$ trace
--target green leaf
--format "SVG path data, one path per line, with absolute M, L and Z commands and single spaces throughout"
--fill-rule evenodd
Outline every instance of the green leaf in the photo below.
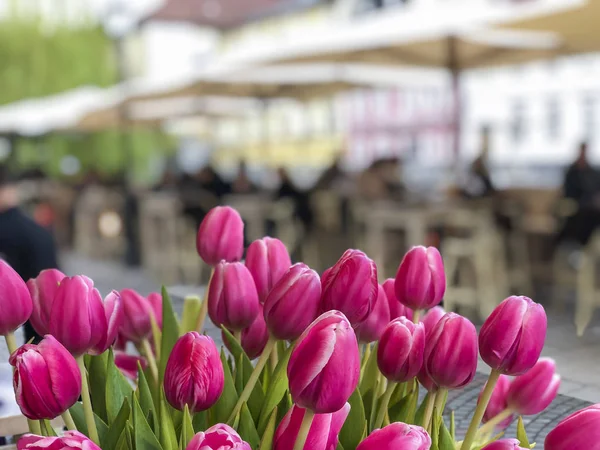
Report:
M 379 376 L 379 372 L 377 364 L 377 352 L 378 344 L 375 344 L 368 360 L 365 366 L 363 377 L 360 383 L 360 390 L 363 395 L 363 400 L 365 400 L 364 395 L 368 390 L 373 389 L 373 393 L 377 387 L 377 383 Z
M 530 444 L 527 436 L 523 421 L 521 416 L 519 416 L 517 426 L 517 439 L 519 440 L 520 444 L 521 447 L 530 448 Z
M 131 410 L 128 399 L 125 400 L 116 418 L 110 425 L 106 434 L 101 442 L 101 448 L 112 449 L 116 447 L 118 442 L 126 427 L 127 423 L 131 417 Z
M 272 450 L 275 431 L 277 416 L 277 407 L 272 412 L 263 435 L 259 450 Z
M 242 372 L 240 378 L 243 387 L 246 385 L 254 369 L 252 363 L 237 340 L 225 327 L 221 327 L 223 339 L 236 362 L 236 387 L 238 387 L 238 393 L 241 394 L 238 383 L 237 365 L 242 368 Z M 259 379 L 256 384 L 252 392 L 248 401 L 248 407 L 256 423 L 259 420 L 262 407 L 265 400 L 265 396 L 262 384 Z
M 432 393 L 428 392 L 425 397 L 424 399 L 419 406 L 415 414 L 415 420 L 414 420 L 416 424 L 423 426 L 423 422 L 426 408 L 428 402 L 432 394 Z
M 94 406 L 94 412 L 107 423 L 110 423 L 107 413 L 106 402 L 107 369 L 108 360 L 109 356 L 109 352 L 104 352 L 103 354 L 91 357 L 88 367 L 89 381 L 89 385 L 92 402 Z
M 211 409 L 211 425 L 218 423 L 225 423 L 234 409 L 239 397 L 236 391 L 233 378 L 226 360 L 226 358 L 223 348 L 221 351 L 221 361 L 224 373 L 224 389 L 218 401 Z
M 238 428 L 239 434 L 244 437 L 244 440 L 249 443 L 251 448 L 257 448 L 260 442 L 260 438 L 250 412 L 245 402 L 242 406 L 240 416 L 240 420 Z
M 261 410 L 258 427 L 259 433 L 262 434 L 266 428 L 271 413 L 283 398 L 288 388 L 287 367 L 293 347 L 291 345 L 285 354 L 281 357 L 275 370 Z
M 399 402 L 391 408 L 390 407 L 389 411 L 390 422 L 402 422 L 412 424 L 415 422 L 415 416 L 417 407 L 418 397 L 418 392 L 413 390 L 410 394 L 406 396 Z
M 194 415 L 192 419 L 193 428 L 195 432 L 205 431 L 208 427 L 208 412 L 206 411 L 202 411 L 195 414 Z
M 362 440 L 363 431 L 366 425 L 366 420 L 365 411 L 361 395 L 359 389 L 356 389 L 349 399 L 351 409 L 339 435 L 339 440 L 343 447 L 344 448 L 355 449 Z
M 442 419 L 439 431 L 438 444 L 439 450 L 455 450 L 455 444 L 450 432 L 449 432 Z
M 72 406 L 69 410 L 71 414 L 78 431 L 88 436 L 89 436 L 86 422 L 82 403 L 78 402 Z M 94 414 L 94 418 L 101 443 L 108 430 L 108 425 L 100 418 Z
M 146 417 L 147 417 L 152 413 L 153 422 L 151 422 L 153 430 L 158 431 L 159 427 L 159 419 L 156 414 L 157 409 L 154 402 L 146 377 L 138 361 L 138 386 L 136 393 L 140 406 Z
M 176 450 L 178 447 L 178 443 L 175 428 L 170 413 L 170 408 L 167 404 L 164 396 L 164 392 L 161 392 L 161 397 L 159 405 L 159 413 L 160 429 L 159 438 L 163 450 Z
M 115 450 L 133 450 L 133 448 L 131 434 L 129 427 L 125 427 L 125 428 L 122 433 L 118 440 Z
M 134 431 L 133 436 L 136 450 L 163 450 L 157 438 L 147 421 L 136 397 L 134 395 L 133 400 L 133 423 Z
M 185 405 L 181 432 L 180 441 L 180 448 L 185 449 L 194 436 L 194 430 L 191 417 L 188 406 Z
M 122 407 L 125 398 L 130 397 L 133 391 L 132 388 L 118 368 L 114 365 L 114 357 L 111 349 L 108 353 L 107 368 L 107 378 L 105 394 L 106 409 L 109 422 L 110 424 L 114 421 Z
M 235 376 L 235 382 L 236 390 L 238 394 L 238 396 L 241 395 L 241 394 L 244 389 L 245 384 L 244 379 L 244 369 L 242 361 L 242 356 L 238 357 L 236 361 Z
M 199 297 L 195 296 L 187 296 L 184 300 L 181 325 L 181 333 L 184 334 L 190 331 L 196 331 L 196 326 L 201 309 L 202 301 Z
M 165 371 L 168 358 L 172 350 L 180 335 L 179 330 L 179 325 L 173 309 L 169 294 L 164 286 L 162 287 L 163 309 L 163 324 L 160 352 L 161 357 L 158 364 L 159 366 L 159 385 L 162 386 Z
M 455 435 L 456 437 L 455 430 L 455 417 L 454 410 L 452 410 L 450 416 L 450 434 L 453 441 L 455 440 Z
M 152 333 L 152 338 L 154 343 L 162 343 L 162 331 L 158 325 L 155 318 L 154 314 L 150 314 L 150 318 Z M 155 344 L 155 356 L 157 360 L 160 360 L 161 350 L 161 346 Z
M 364 407 L 365 415 L 366 418 L 370 419 L 370 418 L 372 414 L 374 402 L 374 389 L 370 389 L 363 393 L 361 390 L 361 394 Z M 360 387 L 359 390 L 360 392 Z

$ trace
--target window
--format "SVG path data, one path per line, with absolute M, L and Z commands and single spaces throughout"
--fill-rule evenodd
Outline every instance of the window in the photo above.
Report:
M 512 108 L 512 119 L 511 130 L 512 138 L 515 143 L 518 143 L 524 139 L 526 133 L 525 120 L 525 113 L 526 113 L 524 100 L 519 99 L 514 101 Z
M 560 135 L 560 107 L 559 102 L 557 97 L 553 96 L 548 99 L 547 104 L 547 132 L 548 138 L 552 140 L 557 139 Z

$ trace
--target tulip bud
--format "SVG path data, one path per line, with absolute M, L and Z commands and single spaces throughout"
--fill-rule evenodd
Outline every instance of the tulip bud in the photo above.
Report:
M 321 276 L 321 280 L 322 286 L 325 286 L 326 283 L 333 267 L 330 267 L 323 272 Z
M 290 392 L 294 403 L 303 408 L 309 409 L 318 414 L 335 412 L 342 408 L 357 387 L 360 375 L 360 355 L 356 336 L 347 318 L 340 311 L 330 311 L 323 314 L 312 323 L 304 332 L 297 342 L 289 361 L 287 369 Z
M 380 339 L 377 352 L 377 360 L 379 369 L 384 376 L 389 380 L 400 383 L 407 382 L 416 376 L 423 366 L 423 362 L 425 343 L 425 329 L 423 324 L 414 324 L 405 317 L 400 317 L 389 323 Z
M 432 444 L 431 439 L 426 430 L 419 426 L 396 422 L 385 427 L 374 431 L 364 440 L 358 446 L 355 450 L 429 450 Z
M 428 247 L 418 246 L 412 248 L 404 257 L 399 267 L 395 280 L 395 288 L 396 296 L 401 303 L 414 310 L 430 309 L 437 305 L 442 301 L 446 287 L 446 280 L 442 258 L 438 250 L 434 247 Z
M 373 305 L 371 311 L 365 320 L 356 326 L 355 331 L 360 343 L 369 343 L 379 340 L 385 328 L 390 322 L 390 308 L 388 298 L 380 284 L 378 287 L 378 295 Z
M 228 206 L 219 206 L 210 210 L 203 220 L 199 228 L 197 236 L 197 250 L 200 257 L 209 265 L 214 267 L 222 260 L 229 262 L 239 261 L 242 258 L 244 249 L 244 225 L 241 217 L 236 210 Z
M 56 269 L 49 269 L 41 271 L 37 278 L 28 280 L 27 284 L 33 303 L 33 310 L 30 319 L 30 323 L 39 336 L 43 336 L 49 333 L 49 321 L 54 297 L 62 279 L 66 277 L 63 273 Z
M 559 423 L 547 436 L 544 443 L 544 450 L 600 450 L 600 404 L 595 404 L 574 413 Z
M 100 355 L 109 348 L 116 340 L 118 332 L 122 325 L 124 318 L 123 308 L 120 294 L 116 291 L 112 291 L 104 300 L 103 307 L 104 305 L 105 314 L 107 325 L 107 333 L 99 343 L 92 349 L 91 353 Z
M 54 437 L 56 436 L 47 437 L 39 436 L 31 434 L 27 434 L 21 437 L 17 445 L 17 450 L 66 450 L 70 449 L 85 450 L 101 450 L 100 447 L 80 432 L 76 431 L 65 431 L 61 437 Z
M 237 432 L 232 428 L 225 424 L 218 424 L 203 432 L 197 433 L 187 446 L 185 450 L 252 450 L 249 444 L 243 441 Z
M 437 392 L 439 388 L 432 378 L 428 375 L 425 367 L 423 366 L 419 372 L 417 378 L 419 382 L 428 392 L 433 393 Z
M 269 337 L 268 329 L 263 314 L 263 306 L 259 305 L 260 311 L 253 323 L 249 327 L 242 330 L 241 337 L 241 345 L 245 353 L 251 360 L 259 357 L 262 353 L 268 341 Z M 222 331 L 222 340 L 227 344 Z
M 150 336 L 152 330 L 151 317 L 153 310 L 150 302 L 136 291 L 132 289 L 123 289 L 120 293 L 124 312 L 124 316 L 121 328 L 120 333 L 124 338 L 137 344 Z
M 316 414 L 313 419 L 306 442 L 303 448 L 307 450 L 328 450 L 335 449 L 338 444 L 338 436 L 350 411 L 350 404 L 346 403 L 339 411 L 329 414 Z M 278 427 L 275 434 L 273 444 L 273 450 L 289 450 L 293 448 L 303 420 L 306 410 L 294 405 L 285 416 Z
M 188 332 L 177 341 L 168 359 L 165 372 L 164 385 L 166 400 L 175 408 L 183 411 L 186 404 L 192 414 L 207 410 L 217 402 L 224 388 L 224 374 L 218 350 L 210 337 L 202 335 L 196 332 Z
M 533 415 L 538 414 L 544 410 L 550 405 L 557 395 L 561 380 L 559 375 L 556 372 L 556 366 L 554 360 L 547 358 L 540 358 L 533 368 L 524 374 L 515 378 L 511 384 L 508 393 L 508 406 L 520 415 Z
M 479 344 L 481 357 L 491 368 L 507 375 L 521 375 L 533 367 L 539 358 L 545 341 L 547 326 L 547 318 L 543 307 L 525 296 L 511 296 L 498 305 L 482 326 L 479 336 Z
M 370 312 L 378 294 L 377 269 L 375 263 L 362 252 L 358 250 L 347 250 L 326 275 L 325 283 L 322 283 L 322 299 L 321 311 L 326 312 L 332 310 L 338 310 L 345 314 L 352 325 L 356 326 L 366 319 Z
M 272 335 L 279 340 L 296 340 L 312 322 L 317 317 L 321 295 L 321 284 L 318 274 L 303 263 L 297 263 L 290 268 L 273 288 L 267 298 L 264 305 L 264 314 L 267 325 Z
M 252 242 L 247 250 L 245 263 L 253 277 L 259 297 L 260 302 L 263 303 L 271 290 L 292 265 L 290 256 L 285 246 L 280 240 L 270 237 L 266 237 Z
M 508 408 L 507 399 L 508 392 L 511 382 L 510 378 L 505 375 L 500 375 L 489 402 L 483 417 L 483 423 L 486 423 L 504 411 Z M 508 427 L 512 421 L 513 417 L 512 415 L 498 424 L 497 427 L 501 429 Z
M 501 440 L 495 441 L 482 448 L 482 450 L 528 450 L 530 449 L 520 446 L 519 440 L 515 439 L 503 439 Z
M 23 414 L 32 420 L 53 419 L 66 411 L 78 400 L 81 392 L 82 383 L 81 374 L 77 362 L 64 346 L 51 335 L 46 335 L 38 345 L 26 344 L 15 351 L 11 356 L 9 362 L 15 369 L 13 380 L 16 400 Z
M 439 387 L 450 389 L 462 388 L 472 381 L 476 371 L 478 358 L 477 351 L 477 333 L 474 325 L 467 319 L 455 313 L 447 313 L 436 325 L 431 333 L 427 333 L 427 340 L 425 346 L 425 352 L 424 365 L 428 374 Z
M 163 303 L 162 294 L 157 292 L 153 292 L 148 295 L 147 299 L 151 307 L 151 311 L 154 315 L 155 320 L 157 325 L 158 325 L 159 329 L 162 329 L 162 305 Z
M 425 330 L 432 330 L 439 321 L 446 313 L 444 309 L 440 306 L 436 306 L 428 311 L 422 318 L 421 322 L 425 325 Z
M 140 356 L 130 355 L 124 352 L 120 351 L 115 351 L 114 356 L 114 362 L 116 367 L 128 378 L 134 381 L 138 380 L 137 379 L 138 373 L 138 362 L 141 366 L 143 371 L 146 369 L 148 364 L 146 359 Z
M 70 351 L 76 357 L 102 346 L 107 338 L 108 325 L 104 305 L 99 292 L 95 288 L 92 280 L 84 276 L 75 276 L 63 278 L 56 293 L 51 312 L 49 327 L 50 333 Z
M 389 278 L 384 282 L 382 286 L 388 300 L 390 309 L 390 321 L 399 317 L 406 317 L 411 320 L 413 320 L 413 311 L 409 308 L 405 307 L 402 303 L 400 303 L 396 296 L 395 289 L 395 279 Z
M 33 308 L 32 298 L 25 283 L 12 267 L 4 261 L 0 259 L 0 335 L 6 335 L 13 332 L 22 325 L 30 318 Z
M 208 313 L 210 318 L 217 327 L 222 325 L 231 330 L 240 331 L 250 326 L 254 321 L 259 312 L 259 299 L 252 276 L 246 267 L 240 262 L 229 263 L 222 261 L 215 267 L 208 294 Z

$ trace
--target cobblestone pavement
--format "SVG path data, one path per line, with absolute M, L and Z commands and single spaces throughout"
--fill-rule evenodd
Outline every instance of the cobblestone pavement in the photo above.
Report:
M 531 439 L 537 442 L 539 449 L 547 432 L 561 419 L 572 412 L 585 406 L 586 402 L 599 403 L 600 397 L 600 322 L 597 318 L 593 321 L 583 338 L 577 338 L 572 320 L 572 313 L 557 315 L 550 313 L 547 340 L 543 355 L 555 358 L 562 380 L 560 394 L 549 411 L 541 415 L 525 420 Z M 133 288 L 144 294 L 160 289 L 160 281 L 140 270 L 128 269 L 117 263 L 102 261 L 94 261 L 71 254 L 65 254 L 62 259 L 63 267 L 66 273 L 70 275 L 83 273 L 94 279 L 96 285 L 104 295 L 112 289 Z M 467 389 L 450 393 L 448 406 L 456 411 L 457 433 L 463 434 L 475 404 L 475 400 L 485 380 L 485 373 L 489 370 L 482 361 L 478 368 L 481 373 Z M 8 356 L 4 342 L 0 338 L 0 404 L 0 416 L 16 413 L 12 390 L 10 369 L 6 363 Z M 196 287 L 174 286 L 169 289 L 177 312 L 181 314 L 184 296 L 190 294 L 202 296 L 202 288 Z M 216 341 L 220 343 L 220 332 L 207 320 L 208 332 Z M 508 431 L 507 435 L 514 436 L 515 423 Z M 22 343 L 22 333 L 17 332 L 18 343 Z

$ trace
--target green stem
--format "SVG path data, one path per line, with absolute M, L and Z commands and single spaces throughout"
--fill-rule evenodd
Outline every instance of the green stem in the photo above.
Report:
M 233 334 L 234 337 L 237 342 L 241 344 L 241 338 L 242 332 L 241 330 L 239 331 L 234 331 Z
M 429 431 L 429 428 L 434 408 L 436 397 L 436 392 L 429 392 L 428 395 L 426 406 L 423 418 L 423 428 Z
M 67 410 L 62 414 L 62 418 L 68 430 L 72 430 L 76 431 L 77 429 L 69 410 Z
M 385 417 L 385 414 L 387 410 L 391 396 L 392 396 L 395 389 L 397 383 L 388 380 L 388 385 L 382 397 L 379 409 L 377 414 L 376 419 L 373 425 L 373 430 L 381 428 L 383 422 Z
M 4 336 L 6 341 L 7 346 L 10 355 L 16 351 L 18 347 L 14 333 L 9 333 Z
M 515 413 L 511 408 L 507 408 L 491 419 L 482 426 L 478 431 L 479 434 L 484 434 L 493 431 L 495 427 L 513 414 Z
M 271 353 L 277 342 L 275 338 L 270 337 L 252 373 L 233 410 L 226 423 L 231 424 L 239 412 L 242 406 L 242 404 L 248 400 L 259 378 L 261 373 L 265 366 L 269 358 Z
M 444 402 L 446 398 L 446 394 L 447 390 L 442 388 L 440 388 L 437 393 L 435 401 L 435 410 L 440 417 L 443 415 L 444 407 L 445 407 Z
M 155 382 L 158 386 L 159 379 L 157 362 L 152 351 L 151 345 L 147 339 L 143 339 L 142 342 L 142 348 L 144 355 L 148 362 L 148 366 Z
M 482 393 L 476 408 L 462 445 L 460 450 L 470 450 L 477 433 L 478 428 L 480 424 L 493 392 L 500 375 L 500 371 L 492 370 L 490 374 L 485 387 Z
M 41 426 L 39 421 L 35 420 L 27 419 L 28 424 L 30 432 L 33 434 L 38 435 L 42 435 Z
M 418 324 L 420 319 L 421 311 L 422 310 L 413 310 L 413 323 Z
M 297 435 L 293 450 L 303 450 L 313 421 L 314 416 L 314 412 L 306 408 L 305 412 L 300 429 Z
M 278 364 L 278 351 L 277 346 L 275 346 L 272 351 L 270 357 L 270 365 L 271 373 L 274 373 Z
M 208 295 L 210 286 L 214 273 L 214 267 L 211 271 L 210 277 L 204 293 L 204 299 L 202 303 L 195 329 L 200 333 L 202 333 L 208 310 Z
M 82 381 L 82 391 L 81 393 L 85 418 L 88 430 L 88 435 L 91 440 L 98 445 L 100 444 L 99 438 L 92 407 L 88 383 L 84 359 L 83 355 L 76 358 L 80 369 Z

